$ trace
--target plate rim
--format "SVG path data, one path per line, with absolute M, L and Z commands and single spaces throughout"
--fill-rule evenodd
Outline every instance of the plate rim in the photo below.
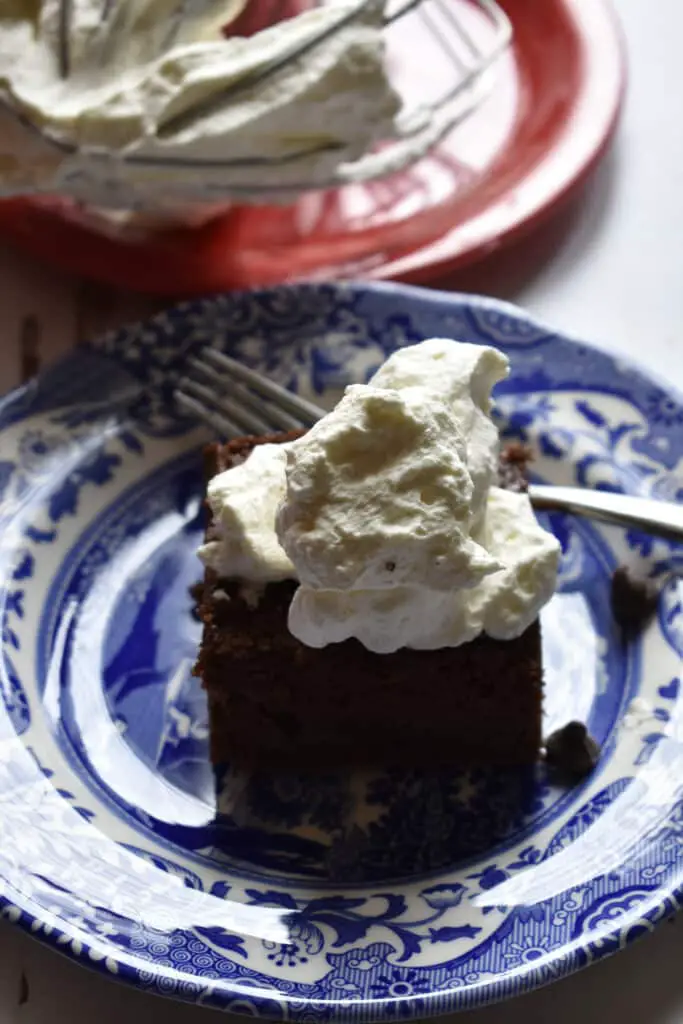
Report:
M 600 0 L 590 9 L 604 18 L 603 35 L 597 42 L 581 21 L 586 18 L 586 6 L 579 0 L 561 0 L 579 35 L 582 57 L 591 52 L 598 61 L 602 49 L 609 45 L 615 66 L 614 84 L 608 96 L 604 97 L 598 85 L 599 74 L 588 75 L 584 67 L 581 77 L 581 95 L 575 98 L 575 108 L 580 100 L 592 109 L 590 114 L 583 114 L 584 121 L 597 120 L 592 111 L 597 108 L 602 120 L 601 127 L 594 129 L 593 138 L 568 161 L 569 167 L 553 187 L 549 187 L 523 210 L 510 202 L 510 195 L 501 196 L 493 206 L 484 209 L 460 226 L 409 254 L 369 270 L 370 279 L 394 280 L 410 284 L 422 284 L 430 280 L 440 280 L 463 267 L 476 264 L 490 254 L 501 250 L 530 234 L 555 212 L 560 210 L 588 180 L 610 148 L 620 122 L 628 86 L 628 68 L 626 39 L 613 0 Z M 495 210 L 499 210 L 502 226 L 495 230 L 482 230 L 469 243 L 460 245 L 459 238 L 463 228 L 470 230 Z M 571 129 L 565 125 L 565 130 L 543 154 L 543 158 L 524 180 L 529 180 L 548 157 L 566 148 Z M 514 25 L 514 0 L 501 0 Z M 588 101 L 594 92 L 596 96 L 595 107 Z

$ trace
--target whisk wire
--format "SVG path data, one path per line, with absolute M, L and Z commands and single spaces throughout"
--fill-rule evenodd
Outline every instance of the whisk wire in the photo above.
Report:
M 395 172 L 411 165 L 477 109 L 493 85 L 493 66 L 508 46 L 512 36 L 511 22 L 496 0 L 471 0 L 470 7 L 486 17 L 489 27 L 485 42 L 479 43 L 468 27 L 469 17 L 464 15 L 465 7 L 454 0 L 405 0 L 386 15 L 384 23 L 388 29 L 402 19 L 414 15 L 426 28 L 433 45 L 446 55 L 453 66 L 453 85 L 433 99 L 420 101 L 413 109 L 404 110 L 399 119 L 397 137 L 383 144 L 380 161 L 363 157 L 351 164 L 341 164 L 332 178 L 324 182 L 299 180 L 258 187 L 266 198 L 270 192 L 298 194 L 311 188 L 334 188 L 353 182 L 361 182 Z M 345 7 L 340 17 L 267 66 L 229 86 L 219 97 L 201 101 L 160 125 L 159 133 L 162 138 L 170 136 L 192 120 L 270 78 L 283 68 L 324 44 L 326 40 L 361 16 L 373 0 L 357 0 L 350 10 Z M 296 162 L 310 155 L 310 150 L 287 155 L 283 158 L 249 157 L 239 160 L 231 159 L 194 160 L 188 158 L 130 153 L 121 155 L 121 162 L 143 167 L 228 169 L 239 165 L 245 169 Z M 69 32 L 74 0 L 60 0 L 59 43 L 60 68 L 63 78 L 70 74 Z M 79 148 L 34 125 L 30 126 L 47 141 L 65 153 L 75 153 Z M 255 186 L 247 177 L 243 183 L 231 182 L 231 192 L 254 194 Z M 116 5 L 110 0 L 105 0 L 105 16 L 110 19 Z M 13 112 L 22 124 L 25 120 L 19 112 Z

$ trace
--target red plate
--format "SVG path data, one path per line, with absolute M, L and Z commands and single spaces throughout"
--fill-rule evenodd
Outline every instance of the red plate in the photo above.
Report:
M 423 282 L 482 257 L 526 231 L 577 187 L 603 154 L 615 128 L 624 92 L 625 64 L 622 40 L 611 7 L 603 0 L 501 0 L 514 25 L 515 45 L 506 59 L 494 93 L 469 121 L 457 128 L 439 149 L 407 172 L 361 186 L 350 186 L 332 193 L 306 195 L 290 207 L 236 207 L 200 228 L 165 231 L 144 242 L 115 241 L 75 221 L 62 203 L 19 199 L 0 203 L 0 231 L 23 249 L 64 269 L 129 289 L 177 296 L 309 278 L 365 276 Z M 390 41 L 389 57 L 408 93 L 437 88 L 452 72 L 447 62 L 425 61 L 416 34 L 418 23 L 399 22 Z M 478 15 L 467 0 L 454 0 L 469 19 Z

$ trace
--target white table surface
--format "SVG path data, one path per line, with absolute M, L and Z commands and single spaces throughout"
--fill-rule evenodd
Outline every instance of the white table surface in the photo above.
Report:
M 631 81 L 625 116 L 614 149 L 578 203 L 530 241 L 520 253 L 461 275 L 457 285 L 519 302 L 555 326 L 637 359 L 683 390 L 683 38 L 683 3 L 679 0 L 615 0 L 625 29 L 631 66 Z M 683 1021 L 683 920 L 663 924 L 654 934 L 591 969 L 519 999 L 458 1017 L 458 1024 L 565 1024 L 617 1021 L 621 1024 L 672 1024 Z M 71 963 L 4 924 L 0 928 L 0 1024 L 121 1024 L 147 1024 L 160 1019 L 167 1024 L 195 1024 L 218 1017 L 207 1011 L 159 1000 L 107 981 Z M 34 346 L 50 358 L 72 346 L 74 337 L 155 307 L 153 301 L 122 296 L 60 276 L 0 248 L 0 382 L 4 391 L 30 370 Z M 30 316 L 40 308 L 40 327 Z

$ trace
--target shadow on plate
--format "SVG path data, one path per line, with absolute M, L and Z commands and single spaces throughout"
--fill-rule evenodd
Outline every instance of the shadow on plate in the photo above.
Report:
M 532 767 L 433 773 L 379 771 L 315 776 L 246 774 L 224 768 L 216 771 L 217 801 L 214 856 L 219 859 L 227 855 L 264 868 L 349 883 L 362 883 L 427 874 L 479 856 L 515 833 L 538 807 L 542 794 L 541 768 Z

